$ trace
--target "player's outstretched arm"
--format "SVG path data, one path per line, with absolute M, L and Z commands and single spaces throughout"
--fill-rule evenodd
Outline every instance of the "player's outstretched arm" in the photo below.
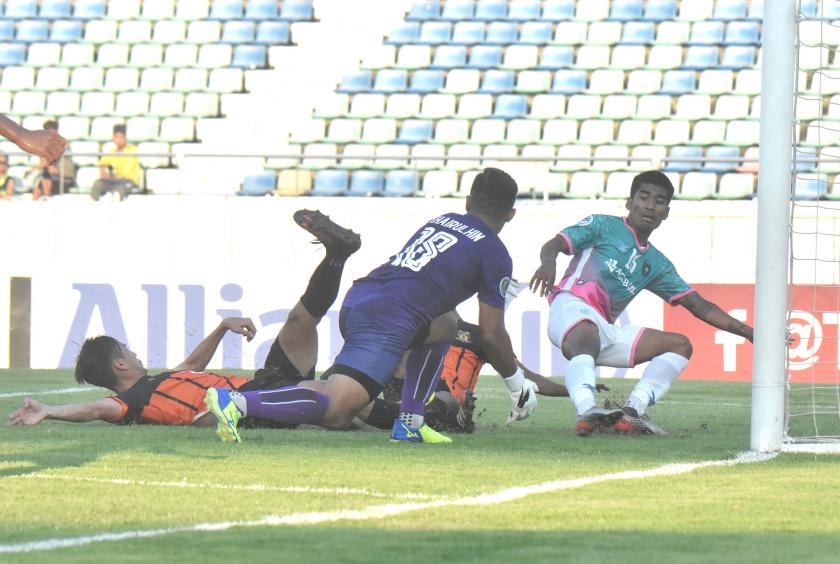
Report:
M 79 403 L 63 405 L 49 405 L 30 398 L 26 398 L 22 407 L 9 416 L 9 425 L 36 425 L 46 419 L 50 419 L 74 422 L 87 422 L 102 420 L 111 422 L 119 420 L 122 415 L 122 407 L 115 401 L 108 398 Z
M 212 358 L 227 331 L 231 331 L 238 334 L 245 336 L 249 342 L 253 339 L 256 333 L 256 328 L 250 318 L 231 317 L 223 319 L 217 328 L 203 340 L 199 344 L 184 361 L 172 370 L 185 370 L 198 372 L 204 370 Z
M 50 163 L 55 162 L 64 152 L 66 140 L 54 130 L 32 130 L 26 129 L 4 115 L 0 113 L 0 134 L 14 143 L 24 151 L 46 159 Z
M 543 297 L 547 296 L 553 288 L 556 276 L 556 257 L 560 253 L 568 254 L 569 250 L 565 238 L 557 235 L 542 246 L 540 253 L 540 258 L 541 264 L 532 277 L 529 286 L 531 290 Z
M 697 291 L 689 293 L 675 302 L 684 307 L 699 319 L 717 328 L 745 338 L 752 342 L 753 338 L 753 328 L 750 326 L 734 318 L 724 311 L 717 305 L 703 298 Z

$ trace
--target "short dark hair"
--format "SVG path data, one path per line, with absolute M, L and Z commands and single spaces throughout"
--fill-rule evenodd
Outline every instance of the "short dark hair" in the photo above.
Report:
M 472 208 L 477 212 L 488 215 L 492 219 L 497 220 L 502 219 L 513 208 L 518 190 L 515 180 L 508 174 L 500 169 L 492 168 L 486 168 L 477 175 L 472 184 L 470 195 Z
M 86 339 L 81 348 L 76 360 L 75 379 L 80 384 L 88 383 L 97 386 L 113 390 L 116 383 L 116 376 L 113 370 L 113 361 L 122 356 L 121 345 L 119 341 L 109 336 L 104 335 Z
M 652 184 L 660 187 L 666 190 L 669 203 L 673 196 L 675 189 L 669 178 L 663 173 L 659 171 L 646 171 L 635 176 L 631 185 L 630 198 L 632 199 L 636 194 L 643 184 Z
M 117 124 L 113 126 L 113 134 L 116 134 L 120 133 L 124 135 L 126 134 L 126 125 L 124 124 Z
M 58 122 L 55 120 L 48 120 L 43 123 L 43 129 L 48 130 L 52 130 L 57 131 L 58 129 Z

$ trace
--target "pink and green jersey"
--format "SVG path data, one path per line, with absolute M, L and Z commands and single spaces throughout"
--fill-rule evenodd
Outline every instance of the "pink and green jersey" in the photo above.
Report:
M 610 323 L 614 323 L 625 308 L 641 290 L 647 289 L 669 303 L 673 302 L 694 290 L 680 277 L 672 263 L 660 251 L 650 244 L 644 246 L 640 244 L 634 231 L 624 218 L 605 215 L 591 215 L 572 226 L 562 230 L 558 235 L 564 238 L 573 257 L 562 279 L 549 296 L 551 302 L 559 292 L 568 292 L 582 299 L 601 313 Z

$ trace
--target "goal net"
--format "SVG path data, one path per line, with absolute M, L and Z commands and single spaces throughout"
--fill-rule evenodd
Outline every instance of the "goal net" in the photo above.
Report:
M 840 3 L 835 0 L 800 0 L 797 4 L 796 68 L 793 130 L 794 152 L 791 187 L 790 254 L 787 314 L 789 337 L 789 352 L 787 362 L 787 391 L 784 442 L 791 444 L 840 442 L 840 348 L 838 344 L 838 328 L 840 324 Z

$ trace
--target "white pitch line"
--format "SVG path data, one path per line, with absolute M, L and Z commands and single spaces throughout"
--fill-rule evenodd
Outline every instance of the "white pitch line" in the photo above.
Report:
M 296 513 L 285 515 L 270 515 L 257 520 L 204 523 L 179 527 L 107 533 L 65 538 L 57 538 L 21 543 L 0 545 L 0 553 L 24 553 L 82 546 L 100 542 L 148 538 L 187 532 L 220 531 L 238 527 L 280 526 L 285 525 L 309 525 L 342 521 L 360 521 L 380 519 L 414 511 L 459 506 L 488 506 L 514 501 L 528 496 L 578 488 L 607 481 L 637 479 L 679 475 L 703 468 L 766 461 L 776 456 L 768 454 L 742 453 L 734 459 L 688 463 L 670 464 L 646 470 L 637 470 L 572 479 L 551 481 L 538 484 L 510 488 L 491 493 L 468 497 L 419 502 L 370 506 L 360 510 L 346 510 L 327 512 Z
M 430 500 L 449 499 L 449 496 L 438 496 L 419 493 L 390 493 L 360 488 L 339 487 L 331 488 L 300 486 L 274 486 L 266 484 L 240 484 L 200 483 L 183 481 L 152 481 L 111 478 L 32 473 L 19 475 L 13 478 L 28 479 L 55 480 L 100 483 L 133 486 L 174 488 L 197 489 L 211 489 L 245 491 L 257 491 L 295 493 L 321 493 L 337 495 L 355 495 L 379 498 L 389 498 L 423 500 Z
M 57 389 L 41 391 L 0 393 L 0 398 L 7 398 L 25 396 L 34 396 L 56 394 L 63 394 L 87 392 L 98 390 L 98 388 L 89 386 L 87 387 L 77 387 Z

